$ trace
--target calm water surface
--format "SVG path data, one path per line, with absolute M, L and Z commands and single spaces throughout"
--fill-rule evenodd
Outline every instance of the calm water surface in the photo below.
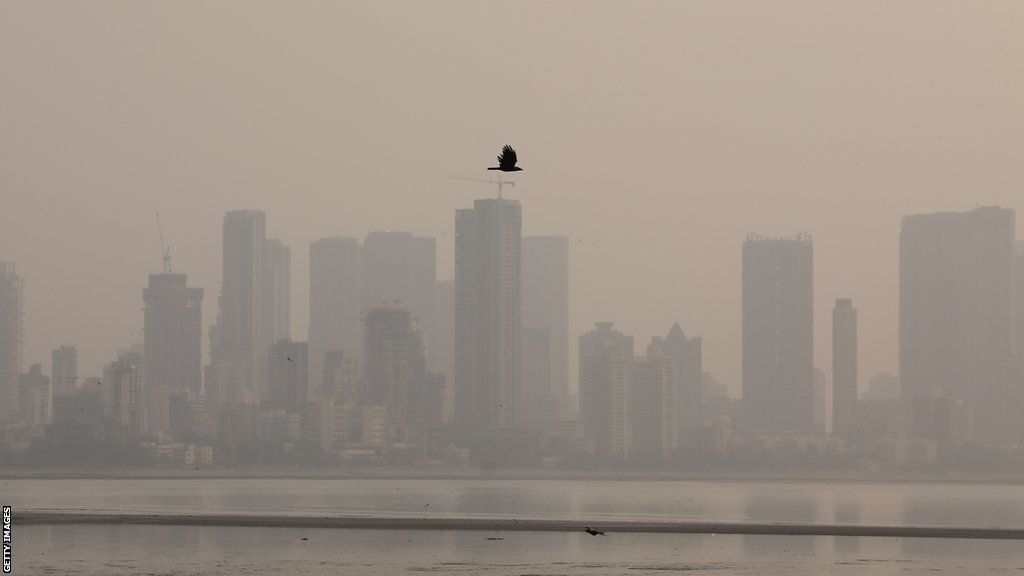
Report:
M 674 573 L 775 576 L 799 574 L 820 575 L 1022 574 L 1024 555 L 1019 542 L 1003 541 L 763 536 L 612 534 L 605 538 L 578 533 L 358 530 L 168 526 L 59 525 L 55 526 L 25 526 L 16 531 L 15 574 L 92 576 L 111 575 L 225 576 L 286 574 L 319 576 L 336 575 L 375 576 L 424 573 L 502 576 L 551 575 L 662 575 Z
M 462 479 L 458 480 L 282 479 L 21 480 L 0 480 L 4 502 L 20 510 L 50 510 L 161 513 L 324 515 L 359 515 L 389 517 L 459 516 L 544 519 L 687 521 L 833 523 L 850 524 L 1024 528 L 1024 486 L 987 484 L 860 482 L 750 482 L 542 480 Z

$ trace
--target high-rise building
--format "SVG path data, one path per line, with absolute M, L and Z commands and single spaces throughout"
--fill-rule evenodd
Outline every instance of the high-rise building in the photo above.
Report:
M 663 340 L 655 337 L 648 347 L 646 357 L 634 359 L 630 375 L 628 404 L 630 437 L 629 456 L 633 461 L 660 462 L 674 457 L 678 441 L 677 394 L 678 390 L 672 358 L 666 354 Z
M 324 354 L 324 363 L 323 388 L 318 396 L 324 400 L 334 399 L 341 403 L 359 404 L 363 402 L 365 396 L 358 370 L 358 361 L 342 351 L 329 351 Z
M 1018 240 L 1016 243 L 1016 249 L 1014 263 L 1014 282 L 1015 290 L 1014 294 L 1015 332 L 1015 346 L 1018 362 L 1024 362 L 1024 240 Z
M 455 333 L 454 326 L 455 316 L 454 293 L 454 282 L 450 280 L 436 282 L 436 337 L 433 341 L 428 343 L 432 354 L 431 370 L 445 376 L 447 382 L 454 382 L 454 347 Z M 444 416 L 445 421 L 450 421 L 454 413 L 454 393 L 445 393 Z
M 522 322 L 524 327 L 545 329 L 548 333 L 550 342 L 550 356 L 549 371 L 550 395 L 555 415 L 566 415 L 576 410 L 570 404 L 569 365 L 569 238 L 561 236 L 525 236 L 522 240 Z
M 1019 419 L 1001 380 L 1013 351 L 1013 266 L 1015 235 L 1015 213 L 1011 208 L 983 207 L 966 212 L 912 215 L 903 218 L 900 239 L 900 373 L 902 398 L 911 403 L 920 398 L 935 397 L 964 400 L 964 410 L 973 414 L 975 440 L 983 444 L 1016 441 L 1015 420 Z
M 409 310 L 423 332 L 428 362 L 432 365 L 434 341 L 438 340 L 436 315 L 436 242 L 434 238 L 416 237 L 407 232 L 395 231 L 375 231 L 366 236 L 362 249 L 362 288 L 361 307 L 364 317 L 366 312 L 384 305 L 396 305 Z
M 837 299 L 833 312 L 832 366 L 833 404 L 832 432 L 836 437 L 846 438 L 855 419 L 858 399 L 858 378 L 857 374 L 858 360 L 857 346 L 858 330 L 857 309 L 853 307 L 852 299 Z
M 262 339 L 263 344 L 268 347 L 283 339 L 291 338 L 290 325 L 291 321 L 290 290 L 291 249 L 279 239 L 267 239 L 264 243 L 262 300 L 263 304 Z
M 259 388 L 265 369 L 263 362 L 267 354 L 260 351 L 265 339 L 263 325 L 265 312 L 263 299 L 266 222 L 265 212 L 254 210 L 239 210 L 226 213 L 223 224 L 223 271 L 218 324 L 214 331 L 212 359 L 216 362 L 218 400 L 225 403 L 257 403 L 259 395 Z
M 134 354 L 124 354 L 106 367 L 101 385 L 104 410 L 104 415 L 122 426 L 132 434 L 142 434 L 146 429 L 146 412 L 145 391 L 143 385 L 143 370 L 141 356 Z
M 14 263 L 0 261 L 0 423 L 12 420 L 17 408 L 17 379 L 20 372 L 23 341 L 24 311 L 24 280 L 16 274 Z
M 143 291 L 144 309 L 144 375 L 148 387 L 161 386 L 171 391 L 179 391 L 187 388 L 197 395 L 201 390 L 201 310 L 203 288 L 187 287 L 187 275 L 166 273 L 162 274 L 150 274 L 148 287 Z
M 775 432 L 792 431 L 810 431 L 814 426 L 813 391 L 813 250 L 810 235 L 802 234 L 788 238 L 769 239 L 750 234 L 743 244 L 742 291 L 742 376 L 744 423 L 750 429 Z
M 612 329 L 612 322 L 597 322 L 596 328 L 579 337 L 580 413 L 584 435 L 595 456 L 604 459 L 627 458 L 629 446 L 628 395 L 630 373 L 634 355 L 633 338 Z
M 75 346 L 63 345 L 51 352 L 51 375 L 53 395 L 67 395 L 74 394 L 78 387 L 78 353 Z
M 511 430 L 517 428 L 521 377 L 521 207 L 517 199 L 477 199 L 472 209 L 456 210 L 455 267 L 455 385 L 457 424 L 464 430 Z
M 304 342 L 293 342 L 287 339 L 281 339 L 270 348 L 269 357 L 269 386 L 267 407 L 271 410 L 283 410 L 286 414 L 303 415 L 308 399 L 308 344 Z
M 51 380 L 41 372 L 41 364 L 33 364 L 27 373 L 18 375 L 18 420 L 34 428 L 40 428 L 51 422 Z
M 679 440 L 681 444 L 687 434 L 702 427 L 704 420 L 702 408 L 703 404 L 702 381 L 702 339 L 698 337 L 688 338 L 679 324 L 675 322 L 669 331 L 662 344 L 665 354 L 674 362 L 674 375 L 677 389 L 676 393 Z
M 424 338 L 418 324 L 408 309 L 393 307 L 379 307 L 371 310 L 366 314 L 365 327 L 364 360 L 367 400 L 368 404 L 387 407 L 388 437 L 392 442 L 408 442 L 418 438 L 412 417 L 416 410 L 410 402 L 419 392 L 418 388 L 426 386 L 426 364 Z
M 361 350 L 360 293 L 360 248 L 357 238 L 332 237 L 316 240 L 310 246 L 309 319 L 309 335 L 310 373 L 312 378 L 319 379 L 324 373 L 325 352 L 341 352 L 353 360 L 359 357 Z M 326 382 L 314 380 L 312 389 L 316 390 L 318 384 L 326 386 Z

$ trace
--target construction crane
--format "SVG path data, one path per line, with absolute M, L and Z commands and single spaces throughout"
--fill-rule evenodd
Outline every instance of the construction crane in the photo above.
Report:
M 475 178 L 461 177 L 455 176 L 449 177 L 452 179 L 470 181 L 481 182 L 493 184 L 497 184 L 498 190 L 498 199 L 502 198 L 503 186 L 510 186 L 514 188 L 516 184 L 515 182 L 509 182 L 503 181 L 499 174 L 499 179 L 497 180 Z
M 165 245 L 162 229 L 158 210 L 156 213 L 156 217 L 161 247 L 163 266 L 163 274 L 171 274 L 171 264 L 170 247 Z

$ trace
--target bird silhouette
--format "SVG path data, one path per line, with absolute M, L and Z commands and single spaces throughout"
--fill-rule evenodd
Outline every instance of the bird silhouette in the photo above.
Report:
M 293 361 L 293 358 L 289 356 L 286 357 L 289 362 Z
M 523 171 L 523 169 L 516 166 L 517 160 L 517 155 L 515 150 L 509 145 L 505 145 L 502 149 L 501 153 L 497 158 L 499 166 L 495 167 L 489 167 L 488 170 L 499 170 L 505 172 Z
M 584 531 L 592 536 L 600 535 L 605 536 L 607 536 L 605 532 L 594 529 L 592 529 L 589 527 L 585 527 Z

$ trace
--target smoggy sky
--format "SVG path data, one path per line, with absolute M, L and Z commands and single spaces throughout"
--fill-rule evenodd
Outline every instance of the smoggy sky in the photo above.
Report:
M 572 239 L 572 335 L 585 331 L 595 320 L 612 320 L 642 346 L 678 319 L 688 335 L 703 335 L 705 368 L 735 387 L 740 381 L 740 244 L 748 231 L 777 236 L 810 231 L 815 247 L 815 364 L 831 372 L 831 308 L 835 298 L 851 297 L 860 311 L 861 387 L 874 372 L 898 367 L 898 235 L 901 215 L 995 204 L 1022 209 L 1024 173 L 1024 2 L 1001 2 L 465 2 L 46 2 L 0 1 L 0 260 L 13 260 L 27 283 L 26 365 L 42 361 L 48 374 L 50 349 L 65 343 L 79 346 L 81 374 L 97 374 L 119 349 L 142 336 L 142 287 L 162 263 L 154 213 L 159 209 L 175 269 L 206 290 L 204 325 L 215 321 L 220 280 L 221 223 L 224 211 L 253 207 L 267 211 L 268 234 L 293 246 L 293 337 L 304 339 L 308 322 L 308 243 L 315 238 L 391 228 L 438 237 L 439 278 L 451 277 L 453 213 L 494 188 L 448 177 L 482 177 L 504 143 L 515 145 L 525 171 L 514 176 L 526 234 L 565 234 Z

